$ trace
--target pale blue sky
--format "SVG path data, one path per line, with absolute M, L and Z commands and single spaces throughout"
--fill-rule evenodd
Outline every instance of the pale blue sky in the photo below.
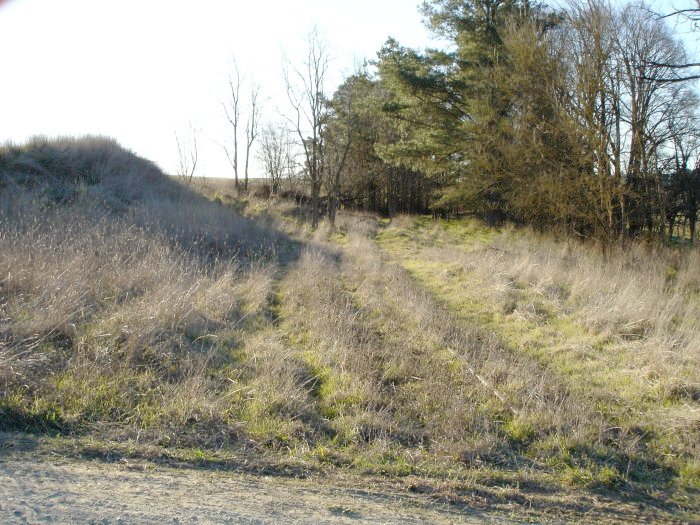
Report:
M 10 140 L 18 142 L 36 134 L 102 134 L 116 137 L 122 144 L 159 163 L 167 171 L 174 172 L 177 153 L 174 132 L 185 132 L 190 121 L 203 130 L 200 139 L 200 175 L 230 176 L 231 168 L 218 145 L 228 131 L 220 103 L 227 97 L 227 74 L 234 54 L 242 70 L 261 85 L 262 95 L 268 98 L 263 117 L 276 118 L 276 108 L 285 106 L 281 66 L 285 53 L 293 60 L 300 54 L 307 33 L 315 24 L 329 45 L 333 57 L 329 91 L 365 57 L 371 58 L 390 35 L 406 45 L 423 46 L 430 43 L 417 8 L 419 0 L 356 0 L 350 1 L 306 0 L 289 1 L 273 0 L 244 1 L 232 0 L 11 0 L 0 3 L 0 48 L 3 57 L 0 72 L 0 142 Z
M 0 141 L 20 142 L 35 134 L 58 135 L 102 134 L 114 137 L 124 145 L 160 164 L 167 172 L 174 172 L 177 155 L 175 132 L 185 132 L 190 121 L 201 130 L 199 175 L 230 176 L 232 171 L 219 145 L 229 132 L 220 104 L 227 96 L 227 77 L 234 54 L 241 68 L 261 86 L 262 95 L 267 98 L 262 118 L 277 119 L 277 108 L 285 109 L 281 64 L 285 54 L 293 60 L 303 51 L 305 34 L 316 24 L 331 49 L 333 60 L 328 86 L 329 94 L 343 77 L 365 58 L 372 58 L 390 35 L 409 47 L 422 47 L 432 44 L 417 9 L 420 0 L 252 0 L 0 0 L 0 49 L 3 53 L 0 71 Z M 693 0 L 659 0 L 652 4 L 660 10 Z

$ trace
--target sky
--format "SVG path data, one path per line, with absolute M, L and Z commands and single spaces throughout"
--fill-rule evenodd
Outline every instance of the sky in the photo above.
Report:
M 372 59 L 390 35 L 403 45 L 418 48 L 434 45 L 418 11 L 418 0 L 0 0 L 0 142 L 20 143 L 35 135 L 104 135 L 116 138 L 122 145 L 158 163 L 168 174 L 176 172 L 178 153 L 175 135 L 187 136 L 190 124 L 198 131 L 198 176 L 231 177 L 232 171 L 221 145 L 232 135 L 221 105 L 229 98 L 227 79 L 235 59 L 246 81 L 260 84 L 263 107 L 262 121 L 278 121 L 287 109 L 282 70 L 283 61 L 300 62 L 309 30 L 316 27 L 328 46 L 332 60 L 327 85 L 328 94 L 365 59 Z M 651 4 L 661 12 L 694 0 L 657 0 Z M 252 163 L 251 176 L 262 176 L 257 163 Z M 690 48 L 698 39 L 691 34 Z
M 315 26 L 330 49 L 331 65 L 327 85 L 329 93 L 366 58 L 373 58 L 390 35 L 409 47 L 421 47 L 431 44 L 418 9 L 419 0 L 251 0 L 0 0 L 0 143 L 8 141 L 19 143 L 34 135 L 70 135 L 97 134 L 115 137 L 122 145 L 158 163 L 167 173 L 175 173 L 178 155 L 175 134 L 187 135 L 190 121 L 198 133 L 199 162 L 196 175 L 231 177 L 233 172 L 220 145 L 230 138 L 230 130 L 221 105 L 228 97 L 228 77 L 235 59 L 247 82 L 260 84 L 264 120 L 280 120 L 280 112 L 287 110 L 282 71 L 283 61 L 300 62 L 308 34 Z M 260 172 L 254 164 L 251 176 Z

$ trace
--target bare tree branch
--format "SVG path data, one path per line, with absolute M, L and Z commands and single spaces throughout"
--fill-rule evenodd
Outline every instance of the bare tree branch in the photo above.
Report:
M 228 76 L 230 98 L 227 104 L 222 102 L 222 106 L 226 117 L 232 128 L 232 135 L 231 139 L 232 145 L 232 149 L 222 146 L 233 169 L 234 173 L 234 184 L 237 191 L 239 187 L 238 156 L 238 135 L 240 123 L 240 107 L 241 75 L 235 57 L 233 57 L 233 73 Z
M 251 87 L 251 92 L 250 113 L 246 125 L 246 150 L 244 176 L 244 190 L 248 191 L 249 169 L 249 161 L 251 148 L 258 135 L 259 121 L 261 108 L 259 102 L 259 95 L 260 89 L 259 85 L 253 84 Z
M 286 118 L 298 137 L 300 145 L 304 152 L 306 173 L 311 184 L 312 228 L 318 227 L 320 191 L 324 175 L 323 152 L 323 129 L 326 123 L 326 99 L 324 93 L 324 85 L 329 65 L 328 48 L 319 35 L 318 31 L 315 27 L 308 35 L 306 56 L 299 68 L 290 68 L 290 64 L 285 64 L 283 71 L 288 99 L 294 115 Z
M 177 174 L 185 183 L 188 187 L 192 184 L 198 161 L 197 131 L 190 122 L 189 129 L 191 134 L 190 138 L 181 140 L 177 133 L 175 135 L 178 151 L 178 159 Z

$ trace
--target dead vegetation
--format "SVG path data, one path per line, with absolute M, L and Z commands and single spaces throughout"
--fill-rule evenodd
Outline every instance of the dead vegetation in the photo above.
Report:
M 373 215 L 338 214 L 335 229 L 326 224 L 312 232 L 293 203 L 247 196 L 234 200 L 225 187 L 205 187 L 206 198 L 162 175 L 156 167 L 104 139 L 69 139 L 0 149 L 0 422 L 2 429 L 55 433 L 99 440 L 109 446 L 177 447 L 197 461 L 228 450 L 275 454 L 303 465 L 349 467 L 363 473 L 421 477 L 433 483 L 494 484 L 520 497 L 528 484 L 549 492 L 565 485 L 624 495 L 668 512 L 696 510 L 699 474 L 698 437 L 698 254 L 635 250 L 602 256 L 592 248 L 508 230 L 499 233 L 471 222 L 444 224 L 404 217 L 387 224 Z
M 572 435 L 558 431 L 556 438 L 567 444 L 550 458 L 571 464 L 572 452 L 594 445 L 603 461 L 604 471 L 620 481 L 674 479 L 680 484 L 696 488 L 698 479 L 698 420 L 700 409 L 697 403 L 699 332 L 697 251 L 678 252 L 634 246 L 605 255 L 589 246 L 507 229 L 497 233 L 470 220 L 438 224 L 406 218 L 381 233 L 379 243 L 387 253 L 458 317 L 487 329 L 518 355 L 526 355 L 547 368 L 581 408 L 566 412 L 581 414 L 585 432 Z M 585 469 L 567 472 L 575 478 L 591 476 Z M 525 372 L 519 377 L 527 382 Z
M 0 224 L 0 350 L 6 358 L 1 364 L 2 426 L 73 431 L 104 429 L 123 440 L 136 436 L 169 443 L 211 443 L 237 440 L 238 425 L 228 402 L 238 371 L 229 364 L 235 362 L 241 333 L 264 313 L 276 246 L 283 244 L 280 235 L 188 191 L 161 174 L 157 168 L 108 140 L 37 140 L 21 148 L 8 145 L 2 152 L 2 186 Z

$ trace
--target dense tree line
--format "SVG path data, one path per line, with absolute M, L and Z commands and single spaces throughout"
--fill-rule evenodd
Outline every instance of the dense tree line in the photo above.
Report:
M 312 174 L 314 196 L 327 195 L 329 215 L 341 204 L 392 214 L 397 212 L 476 213 L 491 221 L 511 220 L 544 229 L 562 228 L 579 235 L 609 240 L 642 235 L 669 236 L 682 230 L 694 237 L 700 201 L 698 98 L 686 67 L 693 65 L 667 20 L 640 3 L 613 6 L 602 0 L 577 0 L 558 12 L 525 0 L 430 0 L 421 7 L 427 25 L 448 44 L 444 49 L 413 50 L 392 39 L 386 42 L 375 61 L 345 80 L 332 97 L 325 97 L 316 87 L 310 91 L 314 121 L 308 132 L 296 129 L 308 154 L 302 170 Z

